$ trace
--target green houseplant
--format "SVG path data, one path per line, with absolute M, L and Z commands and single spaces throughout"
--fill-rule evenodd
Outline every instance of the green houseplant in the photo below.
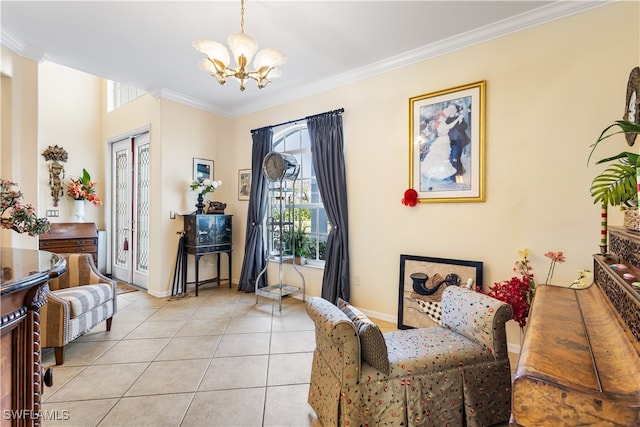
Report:
M 598 160 L 595 164 L 600 164 L 608 162 L 614 162 L 592 180 L 591 194 L 594 198 L 594 204 L 600 203 L 604 206 L 618 206 L 629 208 L 636 207 L 638 202 L 638 191 L 636 177 L 637 170 L 640 166 L 640 156 L 635 153 L 624 151 L 616 155 Z M 590 146 L 592 148 L 587 163 L 588 164 L 595 150 L 600 142 L 617 134 L 640 133 L 640 124 L 621 120 L 615 122 L 604 129 L 595 143 Z
M 291 249 L 296 257 L 297 258 L 308 256 L 312 249 L 311 246 L 312 242 L 309 235 L 306 231 L 308 227 L 303 228 L 299 227 L 294 228 L 286 232 L 284 236 L 284 240 L 286 247 Z

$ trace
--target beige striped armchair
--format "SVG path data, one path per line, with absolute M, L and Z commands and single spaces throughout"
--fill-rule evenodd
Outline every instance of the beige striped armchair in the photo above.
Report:
M 102 275 L 96 267 L 90 254 L 62 254 L 67 262 L 67 272 L 49 282 L 50 291 L 47 297 L 47 302 L 41 310 L 41 337 L 42 347 L 54 347 L 56 365 L 62 365 L 64 361 L 64 346 L 73 340 L 90 330 L 102 321 L 106 320 L 106 330 L 110 332 L 113 316 L 117 310 L 117 287 L 116 282 Z

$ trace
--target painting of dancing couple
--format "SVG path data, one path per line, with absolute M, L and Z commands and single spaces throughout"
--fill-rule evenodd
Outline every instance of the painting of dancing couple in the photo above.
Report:
M 415 189 L 421 202 L 449 202 L 484 201 L 484 99 L 485 81 L 467 85 L 416 97 L 410 98 L 410 188 Z

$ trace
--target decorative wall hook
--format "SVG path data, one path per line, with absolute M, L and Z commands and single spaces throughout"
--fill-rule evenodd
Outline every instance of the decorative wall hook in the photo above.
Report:
M 55 208 L 58 204 L 59 198 L 64 195 L 63 180 L 65 176 L 64 166 L 58 162 L 66 162 L 68 158 L 68 154 L 65 149 L 56 145 L 54 147 L 50 146 L 41 154 L 45 157 L 45 159 L 52 162 L 49 166 L 49 183 L 51 190 L 51 195 L 53 199 Z

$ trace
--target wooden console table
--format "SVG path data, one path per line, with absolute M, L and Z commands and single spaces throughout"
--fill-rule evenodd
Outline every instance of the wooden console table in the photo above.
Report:
M 0 302 L 0 405 L 2 412 L 0 419 L 0 426 L 41 426 L 41 398 L 43 391 L 44 370 L 41 363 L 40 330 L 40 308 L 45 304 L 49 279 L 58 276 L 66 271 L 66 263 L 63 257 L 49 252 L 33 250 L 6 248 L 0 249 Z
M 51 223 L 51 229 L 49 233 L 45 233 L 39 236 L 39 249 L 59 254 L 64 253 L 88 253 L 92 255 L 95 264 L 97 265 L 98 237 L 98 232 L 95 223 Z

